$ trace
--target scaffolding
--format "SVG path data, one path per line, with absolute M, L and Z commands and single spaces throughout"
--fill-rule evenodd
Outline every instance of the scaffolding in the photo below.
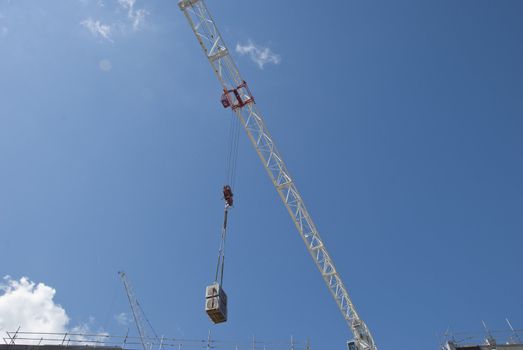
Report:
M 472 348 L 480 350 L 485 349 L 498 349 L 523 350 L 523 329 L 515 329 L 510 326 L 510 330 L 490 330 L 485 327 L 485 331 L 467 332 L 456 332 L 448 331 L 443 334 L 441 338 L 441 349 L 444 350 L 467 349 Z
M 5 332 L 6 336 L 3 337 L 4 343 L 8 346 L 13 346 L 13 350 L 19 345 L 44 346 L 50 346 L 71 348 L 82 347 L 97 348 L 107 350 L 111 349 L 126 350 L 142 350 L 142 343 L 140 337 L 111 335 L 106 333 L 91 334 L 87 333 L 60 333 L 38 332 L 27 332 L 18 330 L 13 332 Z M 311 350 L 309 341 L 298 341 L 291 337 L 287 340 L 273 340 L 265 341 L 254 338 L 246 341 L 224 340 L 213 339 L 209 331 L 208 337 L 204 339 L 191 339 L 164 337 L 147 339 L 147 343 L 151 345 L 149 350 L 155 350 L 212 349 L 237 350 Z

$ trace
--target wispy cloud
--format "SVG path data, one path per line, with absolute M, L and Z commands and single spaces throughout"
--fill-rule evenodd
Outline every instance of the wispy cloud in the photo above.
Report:
M 109 335 L 109 333 L 104 331 L 100 329 L 97 331 L 92 331 L 95 323 L 95 318 L 91 316 L 88 321 L 80 324 L 70 329 L 69 331 L 72 335 L 67 339 L 72 339 L 77 342 L 85 341 L 90 343 L 94 341 L 103 346 Z M 93 333 L 97 333 L 94 336 Z
M 128 326 L 131 322 L 132 321 L 128 314 L 124 312 L 114 315 L 114 317 L 118 324 L 122 326 Z
M 91 18 L 89 18 L 81 22 L 81 26 L 82 25 L 90 31 L 94 36 L 98 36 L 110 42 L 114 42 L 111 38 L 112 26 L 107 24 L 103 24 L 98 20 L 94 20 Z
M 150 14 L 145 8 L 137 8 L 136 4 L 136 0 L 121 0 L 110 2 L 105 2 L 102 0 L 79 0 L 85 5 L 96 5 L 92 10 L 105 16 L 106 20 L 105 23 L 97 19 L 89 17 L 80 23 L 91 32 L 95 36 L 100 37 L 112 43 L 117 35 L 124 35 L 130 32 L 136 32 L 143 28 L 146 18 Z
M 148 13 L 145 9 L 135 9 L 136 0 L 118 0 L 119 3 L 127 12 L 128 17 L 132 24 L 133 30 L 137 30 L 144 24 L 145 18 Z
M 85 5 L 88 5 L 90 3 L 95 3 L 100 7 L 105 7 L 104 0 L 79 0 L 79 2 Z
M 236 52 L 242 55 L 249 55 L 252 61 L 256 63 L 260 69 L 263 69 L 266 64 L 273 64 L 278 65 L 281 61 L 281 56 L 273 52 L 270 48 L 266 47 L 259 46 L 254 44 L 252 40 L 248 40 L 247 44 L 243 45 L 237 42 L 236 48 Z

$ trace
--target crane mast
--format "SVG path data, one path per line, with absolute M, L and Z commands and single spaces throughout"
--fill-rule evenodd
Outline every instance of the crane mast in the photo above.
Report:
M 355 340 L 349 346 L 361 350 L 378 350 L 367 326 L 359 316 L 325 246 L 298 190 L 264 122 L 246 82 L 241 76 L 217 27 L 203 0 L 180 0 L 179 4 L 214 71 L 223 89 L 221 101 L 224 107 L 229 107 L 235 112 L 246 132 L 271 180 L 288 211 L 298 231 L 349 327 L 353 334 Z
M 143 350 L 151 350 L 154 342 L 158 338 L 152 327 L 144 314 L 139 302 L 132 288 L 125 272 L 120 270 L 118 273 L 121 279 L 125 289 L 131 309 L 133 316 L 139 335 Z M 146 327 L 146 322 L 148 323 L 152 330 L 155 336 L 154 338 L 148 337 Z

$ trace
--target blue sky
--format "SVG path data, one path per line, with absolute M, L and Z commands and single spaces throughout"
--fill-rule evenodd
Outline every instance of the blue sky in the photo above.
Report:
M 223 185 L 230 113 L 219 105 L 220 87 L 175 1 L 56 1 L 0 0 L 0 274 L 12 276 L 4 284 L 26 277 L 56 289 L 53 301 L 67 311 L 69 328 L 86 323 L 93 329 L 122 335 L 127 330 L 113 317 L 129 310 L 117 270 L 126 269 L 142 304 L 158 333 L 174 337 L 205 338 L 209 329 L 220 339 L 249 339 L 253 334 L 264 339 L 310 338 L 313 349 L 341 348 L 351 335 L 246 136 L 241 133 L 235 207 L 231 215 L 224 286 L 230 298 L 230 320 L 226 325 L 212 326 L 203 311 L 204 287 L 213 280 L 222 210 L 220 190 Z M 316 2 L 247 1 L 208 1 L 208 5 L 231 49 L 241 46 L 250 52 L 268 50 L 268 62 L 234 51 L 234 56 L 253 94 L 362 317 L 367 322 L 380 348 L 437 348 L 440 334 L 450 328 L 455 331 L 480 330 L 482 319 L 493 329 L 506 329 L 505 317 L 517 328 L 523 329 L 521 263 L 523 223 L 523 104 L 522 2 L 518 1 L 333 1 L 324 6 Z

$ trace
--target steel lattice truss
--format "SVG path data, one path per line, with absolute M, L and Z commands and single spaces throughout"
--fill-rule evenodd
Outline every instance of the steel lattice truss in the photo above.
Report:
M 155 338 L 149 337 L 148 335 L 146 323 L 150 325 L 143 311 L 133 290 L 125 272 L 120 270 L 118 273 L 124 285 L 125 290 L 128 298 L 133 316 L 139 335 L 143 350 L 152 350 L 153 344 L 154 344 L 153 340 L 157 340 L 157 337 L 155 333 Z
M 323 278 L 339 307 L 353 334 L 359 350 L 377 350 L 373 339 L 365 323 L 360 319 L 344 285 L 332 261 L 296 187 L 257 108 L 253 98 L 238 70 L 203 0 L 181 0 L 178 5 L 187 18 L 195 34 L 226 94 L 230 91 L 236 89 L 240 97 L 239 104 L 237 98 L 233 98 L 233 103 L 232 107 L 244 127 L 262 162 L 267 172 L 285 205 Z M 252 101 L 242 106 L 241 101 Z M 237 103 L 236 109 L 234 103 Z

